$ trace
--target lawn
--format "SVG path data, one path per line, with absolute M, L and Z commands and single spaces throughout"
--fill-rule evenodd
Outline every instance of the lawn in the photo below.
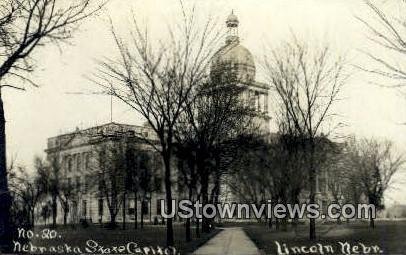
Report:
M 258 224 L 244 225 L 244 229 L 248 235 L 265 254 L 302 254 L 306 253 L 311 254 L 364 254 L 406 254 L 406 221 L 381 221 L 376 223 L 376 229 L 369 228 L 367 222 L 351 223 L 347 224 L 343 223 L 340 225 L 333 224 L 329 225 L 317 225 L 317 240 L 310 242 L 308 239 L 308 225 L 301 225 L 295 232 L 291 227 L 286 231 L 279 231 L 271 230 L 264 225 Z M 281 248 L 279 253 L 276 242 L 278 242 Z M 305 249 L 299 252 L 303 245 Z M 344 243 L 343 247 L 338 241 Z M 349 245 L 345 244 L 347 241 Z
M 51 247 L 59 247 L 63 246 L 63 251 L 61 250 L 60 254 L 67 254 L 65 253 L 75 254 L 74 247 L 78 245 L 83 254 L 88 240 L 95 240 L 98 244 L 98 250 L 92 253 L 103 254 L 103 252 L 114 254 L 128 254 L 127 251 L 120 252 L 118 247 L 133 242 L 130 247 L 134 253 L 134 242 L 140 247 L 149 247 L 136 254 L 160 254 L 158 247 L 165 247 L 166 237 L 166 230 L 165 226 L 159 225 L 160 226 L 147 225 L 142 229 L 134 229 L 134 226 L 127 226 L 126 231 L 119 228 L 112 230 L 100 227 L 100 226 L 93 225 L 86 228 L 76 226 L 75 228 L 59 226 L 56 230 L 57 234 L 52 231 L 52 239 L 43 238 L 44 228 L 40 227 L 35 228 L 34 232 L 34 236 L 31 240 L 32 244 L 37 247 L 47 247 L 45 254 L 59 253 L 54 251 L 50 251 Z M 179 254 L 189 254 L 195 250 L 221 230 L 215 230 L 208 234 L 202 234 L 200 238 L 197 238 L 192 228 L 192 236 L 193 240 L 190 242 L 185 242 L 185 229 L 182 224 L 174 225 L 174 231 L 175 247 Z M 73 252 L 67 252 L 65 244 L 69 245 Z M 91 243 L 93 248 L 95 243 Z M 104 249 L 99 249 L 101 245 Z M 37 250 L 38 253 L 42 253 Z M 115 246 L 117 250 L 113 247 Z

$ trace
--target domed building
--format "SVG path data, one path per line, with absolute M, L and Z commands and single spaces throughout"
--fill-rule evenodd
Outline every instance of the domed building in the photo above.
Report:
M 240 44 L 240 41 L 238 33 L 239 21 L 237 16 L 232 12 L 228 17 L 226 21 L 227 33 L 225 45 L 218 50 L 214 55 L 212 59 L 210 74 L 211 78 L 214 82 L 222 84 L 227 82 L 226 86 L 238 86 L 244 88 L 244 92 L 242 94 L 242 99 L 250 104 L 257 114 L 256 118 L 265 133 L 269 132 L 268 98 L 269 85 L 255 81 L 256 69 L 253 55 L 251 53 L 247 48 Z

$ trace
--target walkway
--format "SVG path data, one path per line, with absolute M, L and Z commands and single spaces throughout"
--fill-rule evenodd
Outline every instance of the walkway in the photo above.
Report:
M 256 246 L 249 238 L 241 228 L 237 227 L 235 228 L 224 228 L 222 231 L 193 253 L 195 255 L 215 255 L 219 254 L 224 255 L 258 255 L 260 254 Z

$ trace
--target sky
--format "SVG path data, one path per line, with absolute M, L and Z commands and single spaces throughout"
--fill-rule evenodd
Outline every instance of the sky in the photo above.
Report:
M 16 91 L 5 91 L 5 105 L 7 124 L 8 157 L 15 159 L 18 164 L 31 167 L 35 155 L 44 156 L 48 138 L 80 128 L 85 128 L 110 122 L 110 96 L 90 94 L 100 89 L 87 78 L 95 72 L 97 60 L 115 53 L 114 43 L 109 28 L 109 16 L 118 30 L 124 33 L 130 31 L 133 27 L 130 19 L 131 13 L 154 30 L 154 35 L 158 35 L 167 30 L 166 24 L 177 21 L 180 14 L 180 5 L 178 0 L 111 0 L 102 14 L 87 21 L 70 42 L 59 47 L 51 46 L 42 48 L 34 52 L 37 68 L 33 78 L 41 88 L 28 88 L 26 92 Z M 347 57 L 349 66 L 371 64 L 361 51 L 380 52 L 378 48 L 368 41 L 366 28 L 356 17 L 373 19 L 369 10 L 364 1 L 358 0 L 220 0 L 192 1 L 184 1 L 187 7 L 195 4 L 198 14 L 203 17 L 210 14 L 218 17 L 222 25 L 232 9 L 241 22 L 239 32 L 241 43 L 250 50 L 258 62 L 266 47 L 276 47 L 290 38 L 293 33 L 303 40 L 311 42 L 328 42 L 334 51 Z M 399 124 L 406 121 L 406 98 L 400 96 L 396 90 L 383 88 L 371 83 L 374 79 L 371 75 L 354 68 L 343 92 L 343 100 L 336 106 L 346 127 L 338 131 L 344 135 L 354 134 L 359 137 L 374 137 L 393 140 L 399 151 L 406 151 L 406 127 Z M 143 122 L 139 115 L 118 101 L 113 100 L 113 121 L 121 123 L 138 124 Z M 398 183 L 391 192 L 384 194 L 388 203 L 406 203 L 406 185 Z M 405 172 L 395 175 L 395 180 L 406 180 Z M 397 10 L 385 3 L 384 7 L 391 11 Z M 256 76 L 261 81 L 261 70 Z

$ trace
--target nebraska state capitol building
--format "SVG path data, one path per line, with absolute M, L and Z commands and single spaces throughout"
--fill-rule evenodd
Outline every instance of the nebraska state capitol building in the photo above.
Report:
M 83 219 L 95 222 L 108 222 L 110 218 L 105 196 L 93 191 L 97 188 L 95 177 L 90 174 L 90 170 L 97 168 L 96 151 L 95 146 L 112 141 L 106 138 L 113 137 L 119 133 L 124 135 L 135 134 L 154 140 L 154 132 L 147 126 L 139 126 L 120 124 L 112 122 L 107 124 L 73 132 L 49 138 L 46 152 L 48 157 L 59 157 L 64 177 L 62 181 L 67 183 L 76 190 L 70 199 L 67 215 L 67 223 L 76 223 Z M 225 44 L 212 57 L 210 76 L 213 81 L 224 81 L 230 73 L 236 78 L 233 83 L 227 86 L 238 86 L 244 88 L 241 98 L 252 106 L 256 113 L 255 119 L 265 134 L 269 133 L 269 122 L 268 97 L 269 85 L 255 81 L 256 67 L 252 53 L 241 44 L 238 33 L 239 21 L 235 14 L 231 13 L 226 20 L 227 32 Z M 165 198 L 163 182 L 160 189 L 148 194 L 148 198 L 142 202 L 134 200 L 130 192 L 120 210 L 126 210 L 126 222 L 132 222 L 138 214 L 138 220 L 142 216 L 147 221 L 156 220 L 161 211 L 159 200 Z M 149 144 L 138 140 L 139 146 L 150 154 L 153 162 L 160 162 L 160 157 Z M 63 207 L 58 203 L 57 223 L 62 223 L 64 214 Z M 156 163 L 154 172 L 163 177 L 163 164 Z M 174 198 L 180 195 L 178 187 L 174 184 L 173 188 Z M 119 222 L 123 220 L 122 212 L 118 212 L 116 220 Z M 175 184 L 177 175 L 175 170 L 173 176 Z M 224 187 L 224 193 L 229 193 L 228 188 Z M 46 206 L 46 200 L 41 206 Z M 37 216 L 40 222 L 41 217 Z

